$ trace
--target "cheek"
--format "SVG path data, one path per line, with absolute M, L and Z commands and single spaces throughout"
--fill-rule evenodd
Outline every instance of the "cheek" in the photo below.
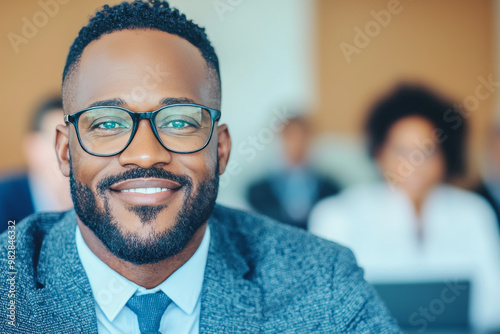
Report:
M 426 161 L 424 164 L 415 169 L 415 176 L 418 178 L 421 188 L 429 189 L 442 182 L 445 176 L 445 172 L 444 159 L 439 156 L 434 156 Z
M 394 172 L 397 171 L 400 165 L 400 160 L 399 160 L 397 155 L 393 154 L 389 154 L 387 158 L 385 159 L 386 163 L 386 168 L 390 171 Z
M 430 160 L 427 167 L 428 173 L 430 177 L 429 178 L 436 182 L 438 182 L 444 179 L 446 171 L 444 157 L 441 155 L 437 155 L 432 159 Z
M 195 153 L 182 155 L 183 154 L 179 154 L 173 160 L 171 165 L 178 164 L 178 168 L 171 167 L 173 172 L 186 175 L 192 178 L 195 187 L 202 182 L 213 178 L 216 172 L 217 162 L 217 147 L 213 147 L 212 145 L 209 145 L 201 151 Z M 165 169 L 169 169 L 168 165 Z
M 217 157 L 212 155 L 207 156 L 203 156 L 198 159 L 191 159 L 189 166 L 185 166 L 198 178 L 203 180 L 210 179 L 215 175 L 216 171 Z
M 113 162 L 113 157 L 105 158 L 92 156 L 85 152 L 79 145 L 76 139 L 70 145 L 71 163 L 75 180 L 84 185 L 89 186 L 92 190 L 96 190 L 96 185 L 103 176 L 107 167 Z
M 377 158 L 377 163 L 380 169 L 384 172 L 389 172 L 396 173 L 398 169 L 400 162 L 397 155 L 392 153 L 387 150 L 382 150 L 379 154 Z

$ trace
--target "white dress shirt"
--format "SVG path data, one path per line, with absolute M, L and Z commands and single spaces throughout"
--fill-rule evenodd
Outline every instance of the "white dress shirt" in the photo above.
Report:
M 464 279 L 471 281 L 471 321 L 476 328 L 488 328 L 500 326 L 500 239 L 493 211 L 486 201 L 474 194 L 448 185 L 438 185 L 426 199 L 419 218 L 407 195 L 389 188 L 386 184 L 378 183 L 349 188 L 338 195 L 323 200 L 314 208 L 310 219 L 309 230 L 318 236 L 341 243 L 352 249 L 360 266 L 365 269 L 366 279 L 373 283 L 459 280 Z M 419 241 L 417 234 L 417 219 L 423 224 L 423 241 Z
M 161 289 L 172 301 L 163 315 L 160 325 L 160 333 L 198 333 L 201 307 L 201 293 L 210 240 L 210 230 L 207 226 L 202 242 L 190 259 L 163 282 L 153 289 L 147 289 L 128 280 L 113 270 L 98 258 L 87 246 L 77 225 L 76 236 L 76 243 L 79 256 L 88 277 L 94 298 L 97 318 L 98 333 L 103 334 L 119 334 L 123 333 L 140 334 L 137 316 L 126 305 L 131 296 L 144 294 L 155 293 Z

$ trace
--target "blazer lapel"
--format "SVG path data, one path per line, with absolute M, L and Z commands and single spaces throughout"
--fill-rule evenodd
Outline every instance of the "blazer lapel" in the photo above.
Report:
M 200 323 L 200 333 L 226 332 L 224 333 L 245 332 L 256 333 L 260 331 L 262 322 L 261 291 L 254 283 L 244 277 L 250 270 L 248 265 L 235 246 L 235 240 L 231 239 L 224 226 L 224 221 L 213 216 L 210 219 L 211 238 L 202 291 Z
M 75 242 L 76 216 L 72 210 L 64 216 L 62 221 L 56 224 L 46 237 L 42 246 L 36 276 L 38 289 L 34 291 L 33 319 L 36 324 L 45 332 L 62 333 L 97 333 L 97 322 L 95 310 L 95 305 L 90 285 L 78 255 Z

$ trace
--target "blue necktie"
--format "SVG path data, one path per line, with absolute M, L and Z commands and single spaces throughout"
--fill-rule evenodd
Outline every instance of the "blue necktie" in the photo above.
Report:
M 160 334 L 159 330 L 161 319 L 166 309 L 171 302 L 170 298 L 166 294 L 161 291 L 160 292 L 136 296 L 130 298 L 126 305 L 137 315 L 141 334 Z

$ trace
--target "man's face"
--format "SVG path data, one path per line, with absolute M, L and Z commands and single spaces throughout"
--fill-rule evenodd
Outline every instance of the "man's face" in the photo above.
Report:
M 302 121 L 292 120 L 284 127 L 282 135 L 283 137 L 285 153 L 289 163 L 295 166 L 299 166 L 304 164 L 306 162 L 309 145 L 309 135 L 307 125 L 301 122 Z
M 229 157 L 230 141 L 226 126 L 222 125 L 215 129 L 211 140 L 207 147 L 196 153 L 180 154 L 167 151 L 157 140 L 148 120 L 142 120 L 132 141 L 125 151 L 112 157 L 96 157 L 85 152 L 79 145 L 74 127 L 59 127 L 56 144 L 58 156 L 63 174 L 70 177 L 73 199 L 79 220 L 88 227 L 115 256 L 137 264 L 154 263 L 178 253 L 192 237 L 195 231 L 207 221 L 216 199 L 218 184 L 218 177 L 224 170 Z M 105 35 L 88 45 L 83 53 L 78 67 L 65 84 L 65 114 L 71 114 L 97 103 L 119 105 L 134 112 L 155 111 L 165 103 L 191 102 L 219 109 L 219 99 L 215 95 L 207 64 L 197 48 L 179 37 L 157 30 L 125 30 Z M 153 193 L 134 192 L 140 188 L 154 189 Z

